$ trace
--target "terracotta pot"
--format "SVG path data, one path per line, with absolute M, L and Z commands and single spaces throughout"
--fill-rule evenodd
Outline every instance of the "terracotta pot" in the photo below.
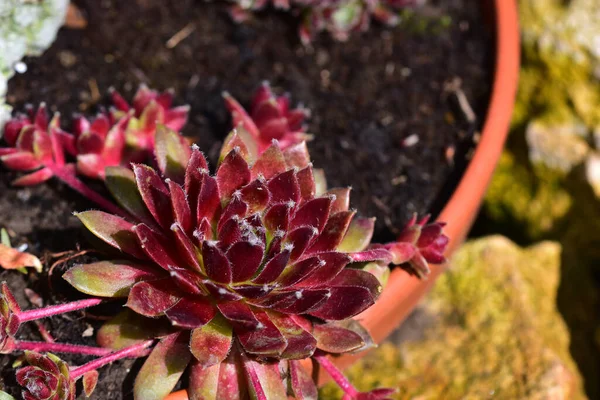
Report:
M 465 238 L 474 221 L 503 148 L 508 132 L 516 95 L 520 58 L 520 49 L 517 7 L 516 0 L 487 0 L 486 4 L 492 18 L 490 22 L 495 26 L 496 42 L 494 82 L 488 111 L 478 146 L 470 163 L 450 199 L 440 214 L 439 220 L 447 222 L 445 232 L 451 239 L 446 253 L 449 257 Z M 399 268 L 395 268 L 384 291 L 375 305 L 356 318 L 369 330 L 376 343 L 383 341 L 394 329 L 398 327 L 432 286 L 436 278 L 444 271 L 445 267 L 432 266 L 432 272 L 429 278 L 423 282 Z M 345 367 L 366 354 L 360 353 L 336 358 L 335 362 L 340 366 Z M 186 391 L 177 391 L 164 400 L 188 400 Z M 319 383 L 323 383 L 329 378 L 322 371 Z

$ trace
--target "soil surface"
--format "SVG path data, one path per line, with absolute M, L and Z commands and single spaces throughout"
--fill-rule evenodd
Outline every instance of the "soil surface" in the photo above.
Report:
M 61 30 L 54 45 L 39 58 L 26 59 L 28 71 L 9 81 L 8 101 L 19 110 L 26 103 L 46 102 L 53 111 L 60 111 L 67 126 L 71 112 L 91 114 L 107 102 L 106 90 L 112 85 L 130 99 L 140 82 L 158 89 L 175 88 L 177 104 L 191 104 L 190 120 L 183 133 L 192 137 L 215 164 L 220 144 L 230 129 L 230 120 L 220 95 L 226 89 L 247 106 L 260 81 L 268 79 L 278 93 L 290 92 L 294 104 L 301 103 L 312 110 L 308 131 L 316 137 L 309 145 L 315 166 L 326 170 L 329 186 L 353 186 L 352 204 L 361 214 L 377 216 L 377 241 L 391 240 L 413 212 L 437 212 L 466 164 L 484 118 L 491 86 L 493 41 L 481 20 L 480 2 L 465 0 L 432 1 L 415 15 L 406 15 L 404 24 L 393 30 L 374 24 L 368 33 L 353 35 L 347 43 L 336 42 L 321 34 L 309 49 L 300 45 L 296 32 L 297 21 L 289 15 L 266 11 L 245 25 L 231 24 L 224 4 L 187 0 L 168 2 L 149 0 L 125 1 L 110 0 L 76 1 L 90 22 L 85 30 Z M 50 253 L 89 247 L 71 211 L 92 208 L 91 204 L 56 181 L 25 190 L 10 188 L 9 182 L 16 175 L 0 168 L 0 224 L 13 230 L 15 244 L 28 243 L 33 254 L 47 255 L 47 268 L 53 263 Z M 53 291 L 49 290 L 47 274 L 26 276 L 10 270 L 0 273 L 0 279 L 8 281 L 23 306 L 30 307 L 22 291 L 28 285 L 51 303 L 78 296 L 59 280 L 66 263 L 53 270 Z M 133 364 L 125 361 L 103 369 L 94 399 L 131 398 L 132 376 L 124 371 Z M 100 322 L 83 318 L 83 313 L 55 319 L 48 327 L 57 339 L 92 344 L 94 339 L 81 336 L 86 329 L 99 326 Z M 16 390 L 9 366 L 14 357 L 0 358 L 1 377 L 8 389 Z M 191 33 L 171 49 L 165 44 L 183 28 Z M 458 105 L 461 95 L 474 110 L 476 119 L 469 122 L 468 107 Z M 35 330 L 24 330 L 25 336 L 40 339 Z M 86 361 L 72 357 L 74 365 Z

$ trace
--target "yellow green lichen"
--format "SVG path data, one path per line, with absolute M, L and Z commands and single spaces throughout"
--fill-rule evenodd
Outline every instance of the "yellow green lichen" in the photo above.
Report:
M 493 236 L 468 243 L 453 257 L 451 270 L 440 278 L 418 312 L 431 320 L 419 339 L 411 339 L 397 346 L 387 342 L 348 370 L 351 380 L 362 390 L 383 386 L 399 388 L 394 399 L 500 399 L 547 398 L 584 399 L 581 384 L 576 368 L 569 354 L 569 333 L 555 307 L 560 275 L 561 249 L 556 242 L 543 242 L 530 248 L 522 249 L 503 237 Z M 331 384 L 321 390 L 322 399 L 338 399 L 340 394 Z

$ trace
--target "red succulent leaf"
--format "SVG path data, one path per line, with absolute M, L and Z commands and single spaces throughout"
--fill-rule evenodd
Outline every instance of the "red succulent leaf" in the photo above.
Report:
M 344 211 L 333 215 L 328 221 L 322 232 L 309 249 L 308 251 L 312 253 L 330 251 L 336 249 L 340 244 L 345 236 L 351 221 L 356 212 L 354 211 Z
M 43 168 L 39 170 L 23 176 L 11 182 L 12 186 L 31 186 L 39 184 L 53 177 L 54 173 L 48 168 Z
M 22 367 L 17 370 L 16 377 L 17 382 L 23 387 L 22 395 L 25 400 L 40 400 L 44 399 L 61 400 L 75 400 L 75 384 L 69 373 L 69 368 L 66 363 L 59 358 L 52 354 L 42 354 L 30 351 L 25 351 L 25 360 L 29 365 Z
M 245 241 L 234 243 L 227 252 L 227 257 L 231 263 L 232 273 L 232 282 L 242 282 L 248 280 L 254 276 L 260 266 L 264 253 L 264 249 L 262 246 Z
M 271 199 L 272 203 L 287 203 L 289 202 L 298 203 L 300 199 L 300 187 L 294 170 L 289 170 L 275 176 L 270 180 L 269 180 L 267 185 L 271 194 Z
M 239 148 L 234 148 L 225 158 L 217 171 L 217 179 L 219 190 L 219 194 L 222 199 L 228 200 L 234 192 L 250 182 L 251 175 L 249 166 L 240 153 Z
M 249 330 L 255 330 L 260 324 L 260 323 L 255 314 L 246 303 L 239 301 L 230 301 L 216 305 L 222 315 L 228 320 L 231 325 L 238 329 Z
M 127 307 L 139 314 L 149 317 L 156 317 L 161 315 L 175 305 L 182 298 L 178 292 L 176 287 L 171 280 L 166 278 L 157 280 L 145 282 L 139 282 L 133 285 L 128 296 Z
M 193 229 L 192 213 L 183 188 L 178 184 L 170 180 L 167 180 L 169 190 L 171 197 L 171 205 L 174 219 L 186 234 L 191 234 Z
M 265 312 L 260 312 L 255 314 L 260 324 L 255 329 L 244 330 L 237 333 L 238 338 L 245 351 L 251 354 L 267 356 L 280 356 L 287 346 L 287 341 L 274 324 Z
M 310 376 L 304 369 L 299 361 L 289 361 L 290 378 L 292 391 L 295 399 L 302 400 L 318 400 L 318 390 L 313 380 Z
M 290 258 L 291 251 L 289 250 L 284 250 L 276 255 L 267 262 L 256 278 L 253 279 L 253 282 L 259 284 L 265 284 L 273 282 L 276 280 L 285 268 Z
M 145 165 L 135 164 L 133 168 L 138 189 L 145 204 L 150 213 L 161 227 L 168 229 L 172 221 L 171 206 L 169 196 L 169 191 L 161 178 L 153 169 Z
M 284 155 L 279 146 L 275 142 L 265 150 L 258 158 L 252 169 L 252 179 L 255 179 L 261 175 L 266 179 L 270 179 L 276 175 L 283 173 L 288 169 Z
M 165 313 L 174 326 L 183 328 L 194 329 L 202 326 L 208 323 L 215 315 L 216 311 L 214 306 L 206 300 L 201 298 L 182 298 L 175 305 L 168 309 Z
M 364 271 L 352 269 L 345 269 L 333 280 L 329 284 L 331 287 L 331 296 L 315 311 L 311 311 L 310 314 L 319 318 L 326 320 L 340 320 L 352 317 L 374 304 L 375 300 L 379 295 L 382 289 L 380 282 L 371 274 Z
M 136 236 L 140 247 L 149 258 L 165 270 L 169 270 L 171 266 L 175 266 L 179 264 L 173 253 L 174 249 L 166 247 L 167 241 L 165 236 L 154 231 L 144 224 L 139 224 L 131 228 L 131 230 Z
M 216 246 L 216 243 L 206 240 L 202 244 L 202 251 L 205 271 L 208 277 L 212 280 L 219 283 L 230 283 L 232 280 L 232 267 L 231 263 L 224 253 Z
M 252 397 L 258 400 L 277 399 L 287 399 L 286 389 L 281 378 L 277 362 L 261 363 L 247 357 L 242 353 L 243 366 L 245 371 L 250 393 Z
M 232 347 L 233 333 L 232 328 L 226 320 L 217 314 L 212 320 L 203 326 L 192 331 L 190 341 L 190 350 L 196 360 L 202 367 L 207 368 L 220 363 L 226 359 Z
M 200 362 L 192 362 L 190 370 L 190 382 L 187 391 L 191 399 L 214 400 L 239 400 L 247 397 L 247 386 L 243 371 L 238 365 L 238 356 L 233 349 L 227 358 L 222 362 L 209 367 L 204 367 Z
M 317 346 L 317 341 L 313 335 L 305 330 L 290 317 L 283 314 L 275 313 L 268 313 L 271 320 L 279 330 L 285 338 L 287 342 L 287 346 L 281 356 L 282 358 L 294 360 L 295 359 L 304 359 L 312 356 Z
M 318 198 L 315 198 L 308 201 L 298 208 L 290 223 L 290 230 L 300 226 L 308 226 L 317 228 L 318 231 L 321 232 L 328 220 L 332 200 L 328 197 L 322 197 Z
M 147 257 L 139 245 L 135 234 L 132 229 L 134 225 L 121 218 L 101 211 L 87 211 L 75 214 L 90 232 L 110 245 L 124 252 L 140 259 L 144 259 Z
M 329 353 L 346 353 L 355 351 L 361 349 L 366 344 L 363 340 L 362 336 L 350 329 L 345 328 L 341 326 L 331 323 L 327 324 L 314 324 L 312 334 L 316 339 L 318 348 Z

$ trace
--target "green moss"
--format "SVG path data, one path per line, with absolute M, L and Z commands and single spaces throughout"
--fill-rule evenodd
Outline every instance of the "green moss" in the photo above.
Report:
M 575 400 L 584 398 L 576 368 L 569 354 L 569 334 L 555 306 L 561 260 L 560 245 L 549 241 L 523 250 L 503 237 L 495 236 L 467 243 L 454 257 L 451 270 L 439 279 L 420 312 L 432 320 L 420 339 L 407 341 L 398 346 L 386 343 L 349 369 L 348 373 L 354 383 L 363 390 L 381 386 L 399 388 L 394 399 L 483 399 L 566 398 Z M 341 394 L 332 384 L 321 391 L 323 399 L 338 399 Z
M 543 166 L 533 169 L 517 162 L 517 157 L 506 151 L 501 158 L 489 188 L 484 205 L 486 214 L 492 219 L 510 225 L 519 230 L 529 238 L 539 238 L 554 232 L 560 225 L 559 221 L 566 215 L 572 204 L 571 196 L 561 185 L 561 174 L 543 167 Z

